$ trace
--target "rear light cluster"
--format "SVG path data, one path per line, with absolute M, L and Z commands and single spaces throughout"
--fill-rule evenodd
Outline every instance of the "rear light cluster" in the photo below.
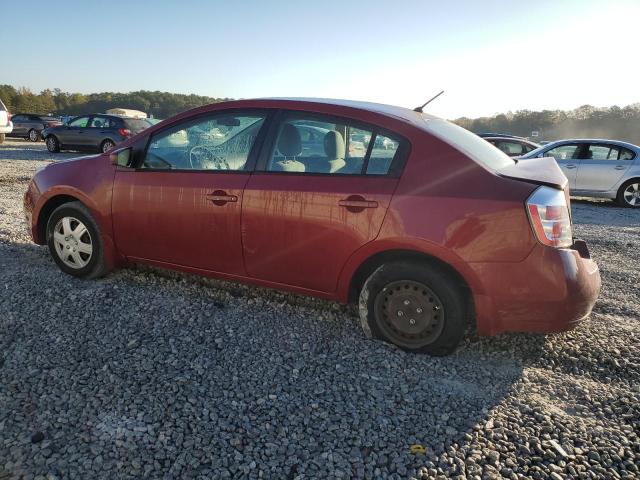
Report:
M 130 130 L 125 128 L 120 128 L 118 131 L 120 135 L 124 137 L 128 137 L 132 134 Z
M 573 244 L 571 221 L 568 204 L 564 192 L 558 189 L 543 186 L 536 189 L 527 201 L 527 209 L 533 230 L 538 240 L 544 245 L 561 248 L 569 247 Z

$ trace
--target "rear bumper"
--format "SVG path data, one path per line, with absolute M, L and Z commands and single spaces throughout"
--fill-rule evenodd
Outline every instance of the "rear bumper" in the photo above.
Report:
M 584 242 L 576 241 L 572 249 L 557 249 L 538 245 L 524 261 L 519 263 L 485 264 L 470 264 L 483 283 L 483 293 L 474 293 L 477 326 L 480 334 L 493 335 L 504 332 L 559 332 L 571 329 L 581 320 L 590 314 L 600 291 L 601 281 L 598 266 L 591 258 Z

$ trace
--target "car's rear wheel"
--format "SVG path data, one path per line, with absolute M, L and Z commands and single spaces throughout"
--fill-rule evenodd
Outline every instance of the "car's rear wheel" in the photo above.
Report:
M 107 139 L 102 142 L 100 149 L 102 153 L 106 153 L 108 150 L 112 149 L 115 145 L 115 143 L 111 140 Z
M 640 208 L 640 179 L 633 179 L 624 183 L 620 188 L 618 192 L 617 198 L 617 202 L 621 205 L 627 207 L 636 208 Z
M 87 208 L 81 202 L 68 202 L 55 209 L 49 218 L 47 225 L 47 242 L 51 255 L 58 266 L 64 273 L 83 278 L 97 278 L 107 273 L 106 264 L 104 258 L 103 243 L 97 223 Z
M 30 129 L 28 133 L 28 139 L 32 142 L 37 142 L 39 139 L 39 133 L 34 129 Z
M 58 140 L 55 136 L 51 135 L 47 137 L 45 141 L 48 151 L 52 153 L 56 153 L 60 151 L 60 144 Z
M 465 333 L 467 313 L 467 298 L 464 288 L 444 269 L 421 263 L 398 262 L 382 265 L 367 279 L 361 290 L 359 301 L 359 313 L 363 329 L 372 337 L 387 341 L 409 351 L 439 355 L 445 355 L 454 351 Z

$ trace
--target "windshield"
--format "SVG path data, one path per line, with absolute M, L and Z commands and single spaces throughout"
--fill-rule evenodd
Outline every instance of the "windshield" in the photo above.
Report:
M 497 170 L 514 164 L 514 160 L 497 148 L 475 134 L 459 126 L 444 120 L 429 117 L 425 119 L 427 131 L 465 154 L 478 163 L 492 170 Z

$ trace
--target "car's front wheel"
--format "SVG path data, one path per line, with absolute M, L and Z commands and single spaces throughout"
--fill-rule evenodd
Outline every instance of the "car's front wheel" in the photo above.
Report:
M 106 263 L 104 258 L 103 243 L 98 225 L 89 211 L 82 203 L 77 201 L 63 204 L 54 210 L 47 223 L 47 241 L 50 252 L 58 267 L 64 272 L 77 277 L 86 278 L 97 278 L 107 273 Z
M 617 202 L 621 205 L 627 207 L 640 208 L 640 179 L 632 179 L 625 183 L 621 186 L 618 192 L 617 198 Z
M 39 133 L 34 129 L 30 129 L 28 133 L 28 139 L 32 142 L 37 142 L 39 139 Z
M 445 355 L 453 352 L 463 337 L 467 323 L 467 296 L 464 289 L 449 272 L 441 268 L 425 264 L 410 262 L 396 262 L 383 265 L 373 272 L 363 285 L 359 299 L 359 313 L 362 326 L 368 335 L 394 344 L 408 351 L 438 355 Z
M 60 144 L 56 137 L 52 135 L 47 137 L 45 142 L 47 147 L 48 151 L 52 153 L 56 153 L 60 151 Z

